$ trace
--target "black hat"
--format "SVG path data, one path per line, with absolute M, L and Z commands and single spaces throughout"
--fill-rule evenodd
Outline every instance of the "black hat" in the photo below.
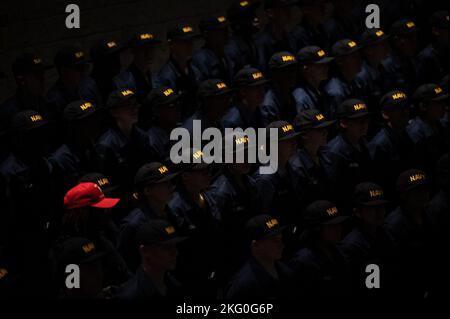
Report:
M 143 32 L 139 32 L 132 37 L 130 41 L 130 46 L 135 47 L 144 46 L 142 45 L 151 44 L 158 44 L 162 43 L 162 41 L 156 38 L 154 34 L 152 33 Z
M 136 234 L 136 243 L 139 245 L 150 245 L 154 244 L 161 245 L 166 245 L 177 244 L 188 238 L 186 237 L 180 237 L 177 232 L 173 225 L 167 221 L 162 219 L 156 219 L 142 225 L 138 230 Z
M 195 31 L 192 25 L 186 24 L 179 24 L 169 29 L 167 33 L 167 39 L 168 41 L 177 40 L 189 40 L 194 39 L 200 37 L 200 35 L 195 33 Z
M 334 121 L 327 121 L 324 115 L 319 111 L 315 109 L 309 109 L 298 113 L 294 121 L 294 125 L 297 132 L 303 132 L 312 129 L 316 129 L 325 128 L 330 126 L 336 122 Z
M 428 179 L 427 175 L 423 171 L 416 169 L 410 169 L 400 174 L 400 175 L 397 180 L 396 185 L 396 190 L 399 192 L 403 192 L 428 184 Z
M 298 0 L 265 0 L 264 3 L 264 8 L 267 9 L 277 7 L 281 7 L 292 6 L 298 4 Z
M 86 65 L 88 61 L 86 54 L 81 50 L 74 47 L 65 47 L 60 50 L 57 53 L 54 60 L 54 63 L 57 68 L 65 67 L 70 68 L 82 67 Z
M 246 224 L 246 228 L 249 240 L 258 240 L 274 236 L 281 234 L 286 227 L 284 226 L 280 226 L 279 221 L 275 218 L 268 215 L 259 215 L 250 219 Z
M 311 63 L 316 64 L 330 63 L 333 59 L 332 57 L 327 57 L 325 51 L 320 48 L 321 47 L 313 46 L 308 46 L 303 48 L 299 51 L 297 55 L 298 61 L 301 64 L 309 64 Z
M 363 46 L 370 46 L 375 44 L 380 43 L 385 40 L 388 39 L 389 36 L 385 34 L 383 30 L 376 28 L 372 28 L 365 31 L 364 31 L 360 38 L 360 44 Z
M 119 107 L 124 104 L 124 102 L 131 100 L 129 99 L 133 99 L 137 98 L 133 90 L 129 89 L 126 89 L 122 88 L 124 89 L 119 89 L 112 92 L 110 94 L 107 100 L 106 107 L 110 109 L 114 108 Z
M 233 90 L 229 88 L 226 83 L 219 79 L 209 79 L 204 81 L 200 84 L 198 93 L 201 97 L 220 96 L 218 95 L 231 94 Z
M 424 84 L 417 88 L 413 96 L 414 101 L 419 102 L 440 101 L 444 100 L 448 97 L 448 93 L 445 93 L 445 92 L 440 86 L 435 84 L 430 83 L 428 84 Z
M 339 105 L 338 109 L 337 116 L 339 119 L 346 118 L 353 119 L 355 118 L 366 117 L 370 115 L 367 106 L 363 101 L 355 99 L 348 99 Z
M 406 19 L 402 19 L 393 23 L 390 30 L 390 34 L 393 36 L 400 35 L 404 35 L 417 32 L 418 30 L 417 26 L 416 25 L 412 20 Z
M 340 57 L 342 56 L 349 55 L 361 49 L 361 47 L 354 41 L 350 39 L 344 39 L 337 41 L 332 47 L 332 56 L 335 57 Z
M 33 110 L 24 110 L 14 115 L 11 121 L 11 127 L 13 131 L 20 132 L 28 131 L 33 130 L 39 128 L 43 126 L 47 123 L 41 115 L 37 112 Z
M 124 47 L 119 45 L 117 41 L 113 40 L 102 40 L 102 41 L 98 43 L 94 46 L 91 48 L 90 55 L 93 61 L 94 60 L 99 60 L 106 56 L 123 51 L 125 49 Z
M 227 18 L 223 15 L 215 15 L 217 16 L 212 16 L 205 18 L 202 19 L 199 24 L 199 27 L 202 32 L 220 29 L 228 27 L 229 25 Z
M 165 105 L 169 105 L 173 103 L 174 103 L 180 99 L 181 95 L 176 93 L 173 88 L 167 87 L 162 87 L 154 89 L 148 94 L 148 95 L 145 100 L 145 103 L 153 107 L 158 106 Z
M 234 79 L 234 85 L 238 87 L 243 87 L 258 86 L 266 84 L 269 82 L 264 76 L 262 72 L 257 69 L 250 67 L 245 67 L 239 71 L 236 75 Z
M 298 62 L 296 56 L 289 52 L 285 51 L 276 53 L 270 58 L 269 63 L 269 69 L 280 69 L 298 64 Z
M 100 173 L 92 172 L 94 173 L 89 173 L 81 177 L 81 178 L 78 183 L 83 183 L 88 182 L 97 184 L 100 188 L 104 194 L 106 194 L 110 193 L 118 188 L 118 186 L 112 186 L 110 183 L 109 179 L 104 175 Z
M 181 154 L 182 162 L 178 164 L 177 165 L 177 169 L 179 169 L 179 171 L 193 171 L 202 170 L 209 167 L 211 163 L 206 163 L 205 160 L 205 154 L 200 150 L 192 148 L 187 148 L 183 149 Z
M 231 140 L 232 142 L 233 148 L 231 152 L 234 153 L 245 151 L 251 146 L 255 146 L 256 145 L 251 143 L 255 142 L 257 141 L 251 141 L 249 136 L 243 132 L 235 131 L 237 132 L 226 133 L 223 139 L 223 154 L 230 153 L 230 149 L 227 148 L 227 142 L 228 144 L 229 142 L 231 146 Z
M 92 115 L 98 110 L 97 108 L 93 103 L 82 100 L 78 100 L 80 101 L 75 101 L 68 104 L 64 109 L 63 114 L 63 118 L 66 120 L 70 121 L 74 121 L 81 120 L 88 117 Z
M 360 206 L 378 206 L 387 204 L 388 202 L 384 197 L 384 192 L 382 188 L 378 185 L 373 183 L 367 182 L 356 185 L 353 196 L 353 201 L 355 205 Z
M 434 12 L 430 19 L 430 23 L 431 25 L 440 29 L 448 29 L 449 27 L 449 12 L 445 10 L 441 11 Z
M 337 224 L 342 222 L 349 218 L 346 216 L 340 216 L 337 208 L 335 204 L 331 202 L 324 200 L 319 200 L 310 204 L 306 209 L 304 220 L 304 225 L 307 229 L 315 227 L 322 225 L 331 224 Z
M 247 18 L 249 15 L 253 15 L 257 8 L 261 5 L 261 1 L 257 0 L 235 0 L 228 9 L 227 14 L 228 19 L 232 21 L 236 21 Z
M 33 54 L 24 54 L 16 58 L 17 59 L 13 63 L 12 68 L 14 76 L 19 76 L 34 73 L 40 73 L 44 71 L 50 67 L 46 66 L 41 58 Z
M 107 252 L 98 252 L 94 243 L 88 239 L 81 237 L 72 237 L 65 240 L 57 245 L 57 260 L 59 266 L 64 266 L 70 264 L 80 264 L 98 261 L 104 256 L 105 256 Z
M 144 165 L 138 170 L 135 176 L 134 180 L 134 184 L 138 187 L 143 187 L 148 185 L 161 183 L 173 179 L 178 173 L 171 173 L 168 168 L 164 165 L 158 162 L 153 162 Z
M 294 126 L 286 121 L 276 121 L 271 123 L 265 128 L 267 129 L 274 128 L 278 129 L 278 140 L 281 141 L 296 138 L 300 133 L 295 131 Z
M 394 90 L 385 94 L 381 99 L 380 102 L 380 106 L 382 110 L 385 110 L 396 109 L 400 107 L 408 107 L 408 99 L 407 95 L 403 92 L 398 90 Z

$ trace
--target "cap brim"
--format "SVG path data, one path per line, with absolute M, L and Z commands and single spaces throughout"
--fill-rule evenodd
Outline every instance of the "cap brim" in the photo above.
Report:
M 175 245 L 180 243 L 188 239 L 188 237 L 184 236 L 178 236 L 176 237 L 175 237 L 166 241 L 160 243 L 160 244 L 165 245 Z
M 350 55 L 356 52 L 361 50 L 361 47 L 359 46 L 357 46 L 344 53 L 338 54 L 334 54 L 333 57 L 336 58 L 344 56 Z
M 39 123 L 35 123 L 33 127 L 30 127 L 17 130 L 20 132 L 27 132 L 36 130 L 40 129 L 45 128 L 48 123 L 47 121 L 42 121 Z
M 202 38 L 202 35 L 200 34 L 185 34 L 187 35 L 182 35 L 176 36 L 172 38 L 169 38 L 167 39 L 169 42 L 179 40 L 197 40 Z
M 440 96 L 435 98 L 432 98 L 431 101 L 441 101 L 447 99 L 449 96 L 449 94 L 444 94 Z
M 323 223 L 325 225 L 339 224 L 343 222 L 349 218 L 349 216 L 338 216 L 328 221 Z
M 251 83 L 244 85 L 238 86 L 241 87 L 253 87 L 262 86 L 267 84 L 271 82 L 271 81 L 267 79 L 263 79 L 265 80 L 262 80 Z
M 177 94 L 178 95 L 172 95 L 171 97 L 167 98 L 167 100 L 162 103 L 156 103 L 155 106 L 163 106 L 171 104 L 175 102 L 181 98 L 181 95 Z
M 317 125 L 311 127 L 311 129 L 317 129 L 326 128 L 336 123 L 336 121 L 335 120 L 331 120 L 329 121 L 325 121 Z
M 269 66 L 269 69 L 273 70 L 277 70 L 284 69 L 295 66 L 299 65 L 297 61 L 292 61 L 294 62 L 289 62 L 282 65 L 275 65 Z
M 380 206 L 385 205 L 389 203 L 390 203 L 390 202 L 386 200 L 383 200 L 379 199 L 381 200 L 376 200 L 368 202 L 363 203 L 359 203 L 360 205 L 365 206 L 373 207 L 374 206 Z
M 80 264 L 92 263 L 98 261 L 108 254 L 110 253 L 110 251 L 106 252 L 102 251 L 103 252 L 98 252 L 94 254 L 94 255 L 87 258 L 81 261 Z
M 120 198 L 106 198 L 106 197 L 94 204 L 90 205 L 92 207 L 103 209 L 108 209 L 114 207 L 120 200 Z
M 276 236 L 282 233 L 288 227 L 287 225 L 283 225 L 272 231 L 261 238 L 259 239 L 265 239 Z
M 334 57 L 326 57 L 324 58 L 323 58 L 318 61 L 314 62 L 314 64 L 324 64 L 329 63 L 334 60 Z
M 362 44 L 363 47 L 367 47 L 378 44 L 384 41 L 389 39 L 391 35 L 385 35 L 373 41 L 367 42 L 369 43 Z
M 211 164 L 209 163 L 199 163 L 197 164 L 196 164 L 187 170 L 189 170 L 193 171 L 192 170 L 196 171 L 201 170 L 208 168 Z
M 421 28 L 417 27 L 416 28 L 408 30 L 401 31 L 396 33 L 392 33 L 389 35 L 394 36 L 400 36 L 407 35 L 415 33 L 417 33 L 420 29 Z
M 281 138 L 279 138 L 279 141 L 282 141 L 296 138 L 297 137 L 301 134 L 300 132 L 297 132 L 290 134 Z
M 405 188 L 398 190 L 398 192 L 402 193 L 414 189 L 429 185 L 429 181 L 427 180 L 425 180 L 409 186 Z
M 212 93 L 212 92 L 208 94 L 203 94 L 204 97 L 210 97 L 226 95 L 230 95 L 234 93 L 234 89 L 228 88 L 228 89 L 217 92 Z
M 340 117 L 343 118 L 356 119 L 358 118 L 369 117 L 373 115 L 371 112 L 363 112 L 359 113 L 351 115 Z
M 132 94 L 133 95 L 129 95 L 123 98 L 120 102 L 116 103 L 113 105 L 106 105 L 107 110 L 108 109 L 112 109 L 117 108 L 122 106 L 121 104 L 134 98 L 135 99 L 137 98 L 136 95 Z
M 175 173 L 171 173 L 164 177 L 152 183 L 149 184 L 157 184 L 165 182 L 171 180 L 179 175 L 179 172 L 173 172 Z

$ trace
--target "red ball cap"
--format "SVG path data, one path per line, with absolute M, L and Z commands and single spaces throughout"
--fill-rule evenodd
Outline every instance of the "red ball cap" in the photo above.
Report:
M 120 199 L 116 198 L 106 198 L 104 194 L 100 188 L 97 184 L 93 183 L 85 182 L 87 183 L 81 183 L 69 190 L 66 194 L 64 198 L 64 205 L 66 209 L 72 209 L 84 207 L 93 207 L 105 209 L 112 208 L 118 203 Z

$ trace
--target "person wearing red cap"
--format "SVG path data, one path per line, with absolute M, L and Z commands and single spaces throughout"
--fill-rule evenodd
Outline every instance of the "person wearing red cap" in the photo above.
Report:
M 103 234 L 109 218 L 110 218 L 106 211 L 116 206 L 120 199 L 106 197 L 103 192 L 97 184 L 89 182 L 82 182 L 71 189 L 64 195 L 64 206 L 65 210 L 62 221 L 62 233 L 60 238 L 57 243 L 72 237 L 83 237 L 92 241 L 96 246 L 98 251 L 109 252 L 105 258 L 104 270 L 104 282 L 105 286 L 120 284 L 128 279 L 130 275 L 124 261 L 111 242 Z

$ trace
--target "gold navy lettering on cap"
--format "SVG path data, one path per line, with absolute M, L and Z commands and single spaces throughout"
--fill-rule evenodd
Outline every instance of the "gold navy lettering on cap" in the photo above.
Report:
M 324 50 L 319 50 L 318 52 L 317 50 L 317 54 L 320 58 L 321 57 L 325 56 L 325 54 Z
M 92 108 L 93 105 L 91 104 L 93 103 L 87 102 L 85 103 L 81 105 L 80 104 L 80 109 L 84 111 L 90 108 Z
M 246 143 L 248 143 L 248 139 L 249 140 L 247 136 L 242 136 L 244 137 L 236 138 L 235 143 L 236 145 L 240 145 Z
M 330 207 L 332 208 L 328 208 L 326 211 L 328 215 L 329 216 L 333 216 L 337 214 L 338 212 L 337 207 Z
M 30 120 L 33 122 L 38 122 L 43 120 L 42 116 L 38 114 L 30 116 Z
M 270 229 L 278 225 L 279 225 L 279 223 L 277 219 L 274 218 L 266 222 L 266 226 Z
M 436 94 L 438 94 L 442 93 L 442 88 L 440 87 L 436 87 L 434 90 Z
M 379 197 L 383 195 L 383 191 L 381 190 L 369 190 L 369 193 L 370 197 Z
M 319 115 L 318 113 L 315 117 L 317 121 L 320 121 L 324 120 L 324 115 L 320 113 Z
M 350 41 L 346 44 L 350 47 L 351 47 L 351 48 L 356 46 L 357 45 L 356 42 L 352 41 Z
M 173 226 L 169 226 L 165 228 L 165 230 L 168 235 L 173 235 L 171 234 L 175 233 L 175 228 Z
M 80 51 L 78 52 L 76 52 L 75 55 L 76 58 L 79 59 L 83 57 L 84 57 L 84 52 Z
M 107 43 L 107 47 L 110 48 L 117 47 L 117 43 L 115 41 L 111 41 Z
M 227 19 L 223 16 L 219 16 L 218 18 L 217 16 L 217 21 L 221 23 L 225 22 L 226 20 Z
M 173 89 L 169 88 L 165 90 L 164 89 L 163 94 L 167 97 L 173 94 L 174 93 Z
M 126 96 L 134 94 L 135 93 L 131 90 L 128 89 L 126 90 L 121 91 L 121 95 L 125 97 Z
M 282 126 L 282 131 L 285 133 L 291 131 L 295 130 L 294 129 L 292 125 L 291 124 L 287 124 L 287 125 Z
M 144 34 L 140 34 L 139 37 L 141 40 L 152 39 L 154 38 L 153 34 L 147 33 L 142 33 Z
M 98 180 L 97 179 L 97 184 L 101 186 L 109 185 L 110 184 L 108 179 L 106 178 L 102 178 Z
M 241 1 L 240 4 L 241 7 L 245 7 L 249 5 L 249 2 L 247 1 Z
M 296 61 L 296 57 L 291 55 L 285 55 L 283 56 L 282 57 L 282 61 L 285 62 Z
M 83 251 L 86 253 L 88 253 L 94 250 L 95 250 L 95 246 L 94 243 L 90 242 L 91 243 L 88 243 L 82 246 Z
M 262 78 L 263 78 L 263 74 L 260 72 L 256 72 L 252 74 L 252 78 L 255 80 Z
M 425 174 L 424 174 L 418 173 L 420 174 L 416 174 L 410 175 L 409 180 L 410 178 L 410 182 L 414 182 L 418 181 L 423 180 L 426 178 Z
M 38 58 L 34 58 L 36 59 L 33 59 L 33 63 L 36 64 L 41 64 L 42 63 L 42 59 Z
M 398 93 L 394 93 L 392 96 L 393 99 L 395 100 L 402 99 L 406 99 L 407 97 L 405 93 L 401 92 L 396 92 Z
M 167 173 L 169 171 L 167 167 L 163 165 L 164 166 L 159 167 L 158 170 L 160 173 L 161 174 Z
M 0 269 L 0 279 L 1 279 L 7 276 L 8 274 L 8 273 L 7 269 L 1 268 Z
M 204 154 L 202 151 L 199 150 L 193 153 L 193 157 L 194 159 L 198 159 L 202 157 Z
M 185 26 L 182 28 L 183 32 L 184 33 L 188 33 L 193 32 L 193 28 L 190 26 Z
M 227 85 L 225 83 L 221 82 L 219 83 L 216 84 L 216 85 L 218 89 L 226 89 L 227 87 Z
M 407 28 L 411 28 L 415 27 L 415 23 L 412 21 L 408 21 L 406 24 Z
M 380 37 L 385 34 L 384 33 L 382 30 L 377 30 L 379 31 L 375 31 L 377 32 L 375 33 L 377 37 Z
M 367 109 L 367 106 L 363 103 L 360 103 L 353 105 L 354 110 L 356 111 L 363 110 Z

